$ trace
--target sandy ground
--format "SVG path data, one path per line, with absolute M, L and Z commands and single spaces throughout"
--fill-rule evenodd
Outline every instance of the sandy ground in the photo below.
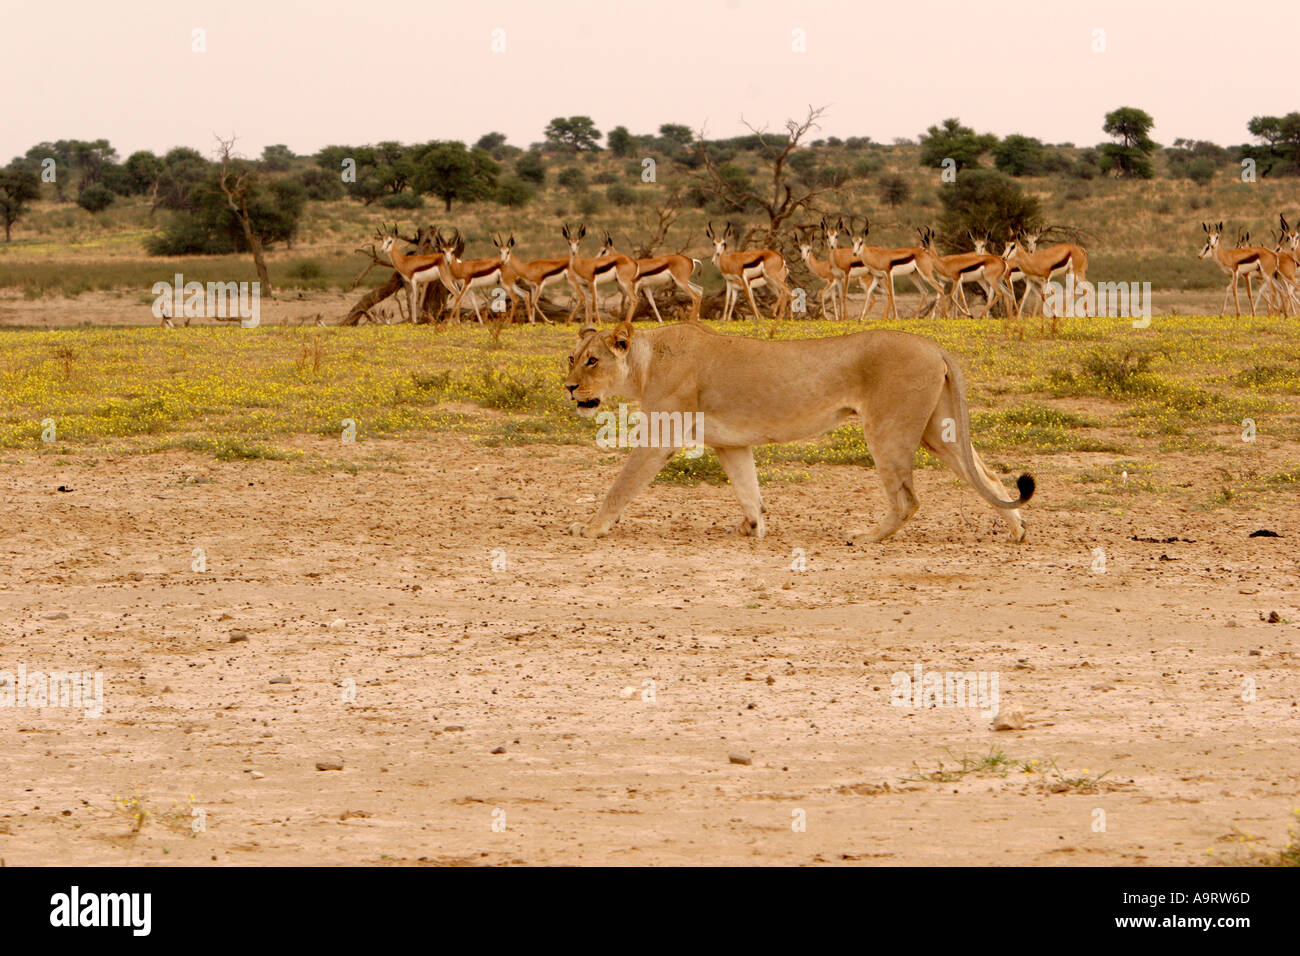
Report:
M 0 708 L 0 855 L 6 864 L 754 864 L 1201 864 L 1242 852 L 1239 830 L 1278 848 L 1297 800 L 1299 503 L 1206 511 L 1141 495 L 1122 516 L 1083 504 L 1068 475 L 1105 457 L 1058 455 L 1025 462 L 1041 479 L 1026 545 L 1007 544 L 995 514 L 947 472 L 918 471 L 921 512 L 886 546 L 847 547 L 841 532 L 868 524 L 879 499 L 872 474 L 854 467 L 809 467 L 809 480 L 766 487 L 769 536 L 760 541 L 730 535 L 739 513 L 728 487 L 654 486 L 604 541 L 570 539 L 561 529 L 589 515 L 618 468 L 588 446 L 484 448 L 455 436 L 356 445 L 394 460 L 353 474 L 301 470 L 280 462 L 221 463 L 198 455 L 14 455 L 0 471 L 5 531 L 0 579 L 0 669 L 103 671 L 104 713 L 96 719 L 70 708 Z M 1025 709 L 1025 729 L 995 732 L 978 708 L 893 706 L 891 676 L 928 670 L 996 672 L 1003 710 Z M 920 775 L 996 749 L 1072 777 L 1105 775 L 1096 787 L 1065 787 L 1053 773 L 979 773 L 940 783 Z M 1196 482 L 1214 468 L 1190 459 L 1170 464 Z M 138 829 L 120 800 L 150 812 Z M 301 446 L 336 457 L 338 445 L 321 440 Z M 1106 573 L 1094 572 L 1094 548 L 1105 550 Z M 1261 526 L 1284 537 L 1249 538 Z

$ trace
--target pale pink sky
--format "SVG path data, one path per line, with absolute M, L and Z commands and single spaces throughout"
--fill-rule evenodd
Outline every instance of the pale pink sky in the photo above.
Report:
M 1295 79 L 1297 0 L 1138 2 L 1131 0 L 1018 0 L 882 3 L 872 0 L 645 0 L 498 0 L 492 3 L 247 0 L 71 0 L 49 5 L 2 0 L 0 164 L 43 139 L 108 137 L 121 153 L 185 144 L 210 153 L 214 133 L 238 133 L 240 152 L 254 156 L 270 142 L 307 154 L 326 144 L 475 138 L 496 129 L 520 147 L 537 140 L 553 115 L 590 114 L 603 132 L 621 123 L 637 134 L 677 121 L 722 137 L 743 132 L 739 118 L 775 125 L 817 103 L 831 107 L 820 135 L 867 135 L 885 143 L 955 115 L 982 132 L 1021 132 L 1051 142 L 1097 143 L 1104 112 L 1124 104 L 1144 108 L 1156 118 L 1155 138 L 1166 145 L 1180 135 L 1230 144 L 1248 141 L 1247 119 L 1300 108 Z M 194 28 L 206 30 L 207 52 L 191 52 Z M 795 29 L 806 30 L 806 53 L 791 50 Z M 1094 28 L 1105 30 L 1106 52 L 1093 53 Z M 505 29 L 505 52 L 492 52 L 495 28 Z

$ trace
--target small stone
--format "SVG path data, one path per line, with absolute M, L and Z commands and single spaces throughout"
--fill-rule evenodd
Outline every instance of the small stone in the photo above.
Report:
M 343 768 L 343 764 L 339 762 L 322 761 L 315 764 L 317 771 L 341 771 Z
M 1013 705 L 1005 709 L 1001 709 L 992 721 L 991 728 L 996 731 L 1019 730 L 1025 728 L 1026 716 L 1023 706 Z
M 737 753 L 732 753 L 728 755 L 729 763 L 739 765 L 743 765 L 747 766 L 752 765 L 752 755 Z
M 265 779 L 264 778 L 265 775 L 257 771 L 250 771 L 250 777 L 255 780 Z
M 269 684 L 291 684 L 291 679 L 286 676 L 276 676 L 269 680 Z
M 51 621 L 56 620 L 63 620 L 68 619 L 69 615 L 65 612 L 53 612 L 42 615 L 42 619 Z
M 1248 656 L 1261 656 L 1262 651 L 1259 648 L 1249 649 Z
M 491 751 L 492 754 L 497 755 L 506 753 L 506 748 L 503 746 L 499 746 Z
M 230 632 L 228 640 L 229 643 L 235 643 L 249 640 L 249 636 L 246 632 L 237 630 Z
M 330 622 L 328 626 L 331 629 L 340 629 L 346 626 L 347 622 L 343 619 L 339 618 Z
M 620 690 L 619 695 L 622 699 L 630 699 L 636 694 L 636 688 L 632 686 L 625 686 Z
M 1266 619 L 1266 622 L 1272 624 L 1281 622 L 1282 618 L 1277 611 L 1270 611 Z
M 444 732 L 460 732 L 465 730 L 464 725 L 446 725 L 442 728 Z

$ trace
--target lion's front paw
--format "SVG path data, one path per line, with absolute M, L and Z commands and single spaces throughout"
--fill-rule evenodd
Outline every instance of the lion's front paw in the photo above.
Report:
M 601 538 L 605 536 L 609 533 L 609 529 L 596 529 L 582 523 L 573 523 L 568 529 L 568 533 L 571 535 L 589 539 Z
M 755 520 L 748 518 L 743 518 L 734 531 L 741 536 L 752 536 L 758 538 L 764 537 L 766 532 L 764 521 L 760 515 L 759 519 Z

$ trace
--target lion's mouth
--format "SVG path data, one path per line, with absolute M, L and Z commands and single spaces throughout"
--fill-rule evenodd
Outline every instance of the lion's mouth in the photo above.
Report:
M 597 398 L 582 400 L 577 401 L 577 407 L 581 409 L 588 410 L 597 408 L 601 404 L 601 399 Z

